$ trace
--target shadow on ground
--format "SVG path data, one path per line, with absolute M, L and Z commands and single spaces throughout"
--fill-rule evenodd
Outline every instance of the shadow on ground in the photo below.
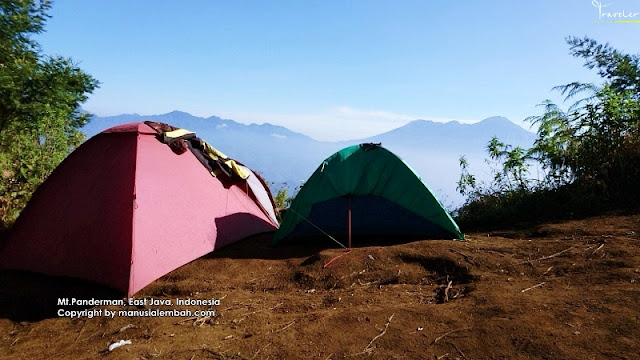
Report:
M 305 257 L 308 257 L 318 253 L 323 250 L 332 249 L 342 249 L 340 245 L 329 238 L 321 235 L 290 238 L 285 240 L 274 246 L 270 244 L 273 234 L 272 232 L 252 236 L 205 255 L 206 258 L 258 259 L 269 260 L 278 260 Z M 422 238 L 413 236 L 395 237 L 380 237 L 364 236 L 362 237 L 354 237 L 352 241 L 352 248 L 354 249 L 375 246 L 387 246 L 403 244 L 425 240 Z M 337 239 L 342 244 L 347 246 L 347 239 Z
M 103 286 L 76 279 L 49 276 L 26 272 L 5 270 L 0 272 L 0 318 L 6 318 L 16 321 L 37 321 L 45 319 L 58 317 L 58 310 L 84 310 L 93 306 L 58 306 L 58 300 L 67 298 L 70 302 L 72 298 L 81 299 L 120 299 L 124 297 L 122 293 Z

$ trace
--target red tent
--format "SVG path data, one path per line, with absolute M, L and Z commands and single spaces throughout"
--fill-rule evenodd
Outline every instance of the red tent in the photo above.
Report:
M 273 213 L 273 202 L 263 181 L 253 171 L 248 179 L 230 183 L 213 176 L 190 151 L 178 155 L 158 139 L 155 131 L 143 122 L 114 127 L 94 136 L 69 155 L 37 190 L 15 224 L 5 243 L 0 248 L 0 267 L 37 272 L 50 275 L 82 278 L 104 284 L 132 295 L 159 277 L 209 252 L 253 234 L 275 230 L 277 222 Z

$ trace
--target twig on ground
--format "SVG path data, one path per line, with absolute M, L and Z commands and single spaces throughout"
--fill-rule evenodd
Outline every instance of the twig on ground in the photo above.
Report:
M 478 263 L 475 259 L 468 255 L 454 249 L 450 249 L 450 251 L 459 255 L 460 255 L 466 260 L 473 265 L 478 265 Z
M 577 246 L 572 246 L 559 252 L 551 255 L 535 259 L 529 259 L 515 264 L 519 265 L 529 263 L 532 265 L 534 264 L 531 264 L 535 261 L 541 261 L 548 260 L 563 254 L 568 251 L 576 247 Z
M 357 279 L 358 283 L 362 286 L 376 285 L 380 283 L 380 280 L 372 281 L 373 282 L 368 282 L 364 283 L 359 280 L 361 279 Z
M 213 350 L 209 349 L 204 345 L 200 349 L 208 353 L 213 355 L 217 358 L 223 357 L 221 358 L 226 358 L 226 356 L 224 356 L 224 354 L 226 351 L 222 353 L 219 353 Z
M 179 325 L 180 325 L 184 323 L 189 321 L 196 320 L 199 318 L 197 317 L 189 317 L 191 318 L 187 318 L 180 321 L 174 324 Z
M 370 351 L 372 351 L 371 346 L 377 339 L 381 337 L 386 333 L 389 326 L 395 314 L 392 314 L 389 318 L 382 332 L 378 335 L 374 337 L 364 349 L 362 352 L 363 353 Z
M 247 306 L 243 304 L 235 304 L 233 305 L 228 307 L 220 311 L 225 312 L 229 310 L 235 310 L 241 307 Z
M 558 256 L 576 247 L 574 246 L 572 246 L 568 248 L 557 253 L 547 256 L 542 257 L 538 259 L 532 260 L 535 261 L 542 261 L 550 259 Z
M 124 332 L 125 331 L 132 328 L 136 328 L 135 327 L 133 324 L 129 324 L 125 326 L 116 331 L 115 334 Z
M 449 300 L 449 296 L 448 293 L 451 288 L 452 288 L 452 281 L 449 281 L 447 286 L 444 290 L 444 297 L 443 301 L 446 302 L 450 301 Z
M 431 342 L 432 345 L 436 343 L 440 340 L 454 333 L 460 332 L 462 331 L 469 330 L 473 327 L 467 327 L 465 328 L 459 329 L 448 332 L 440 336 Z
M 279 332 L 283 331 L 293 325 L 296 321 L 296 319 L 294 319 L 294 320 L 287 324 L 287 325 L 280 329 L 275 331 L 275 332 Z
M 253 359 L 257 357 L 259 353 L 265 349 L 269 346 L 273 344 L 271 343 L 269 343 L 262 348 L 257 350 L 254 355 L 251 359 Z
M 268 309 L 269 310 L 273 310 L 278 307 L 284 304 L 281 302 L 270 308 L 265 308 L 261 309 L 251 312 L 240 315 L 239 317 L 246 317 L 246 316 L 258 313 Z
M 460 295 L 460 297 L 464 296 L 464 292 L 465 288 L 461 288 L 457 290 L 456 294 L 454 294 L 452 298 L 455 299 L 459 297 Z
M 204 326 L 207 322 L 211 320 L 211 316 L 205 316 L 203 317 L 199 317 L 193 322 L 192 326 L 194 326 L 198 325 L 200 327 Z
M 604 247 L 605 243 L 603 243 L 595 250 L 594 250 L 592 254 L 594 254 L 602 248 Z
M 458 352 L 462 357 L 463 359 L 468 360 L 468 359 L 459 347 L 454 343 L 450 342 L 450 343 Z
M 545 283 L 546 282 L 541 282 L 543 283 L 540 283 L 531 287 L 524 289 L 521 291 L 523 293 L 527 291 L 531 290 L 535 288 L 543 286 Z
M 258 310 L 251 312 L 240 315 L 239 317 L 246 317 L 246 316 L 258 313 L 263 311 L 266 309 L 262 309 Z
M 546 275 L 548 273 L 553 269 L 553 266 L 551 266 L 541 275 L 540 275 L 541 277 Z
M 597 246 L 599 244 L 595 244 L 590 246 L 589 246 L 584 250 L 586 251 L 590 250 Z
M 77 342 L 82 334 L 85 328 L 87 321 L 85 321 L 82 327 L 79 332 L 78 336 L 76 337 L 75 342 Z

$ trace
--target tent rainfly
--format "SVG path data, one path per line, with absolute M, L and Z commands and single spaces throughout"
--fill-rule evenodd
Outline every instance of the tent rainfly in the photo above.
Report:
M 284 240 L 291 241 L 299 240 L 307 236 L 319 235 L 321 230 L 334 237 L 344 239 L 347 234 L 352 232 L 354 236 L 406 236 L 423 238 L 458 239 L 464 238 L 457 225 L 438 200 L 420 178 L 403 160 L 378 144 L 361 144 L 345 148 L 326 159 L 322 163 L 305 183 L 293 201 L 272 241 L 274 245 Z
M 66 158 L 33 195 L 0 248 L 0 268 L 30 271 L 49 275 L 81 278 L 103 284 L 132 295 L 156 279 L 181 266 L 216 249 L 253 234 L 275 230 L 277 226 L 272 198 L 265 183 L 257 174 L 240 164 L 222 157 L 222 162 L 232 163 L 245 174 L 244 178 L 225 175 L 214 176 L 190 150 L 179 154 L 161 141 L 163 135 L 146 123 L 132 123 L 111 128 L 89 139 Z

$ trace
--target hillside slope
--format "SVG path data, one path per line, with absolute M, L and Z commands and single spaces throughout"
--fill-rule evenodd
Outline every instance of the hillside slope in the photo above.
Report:
M 321 266 L 340 251 L 297 246 L 267 248 L 266 237 L 251 238 L 188 264 L 146 287 L 137 298 L 221 298 L 216 317 L 174 317 L 156 318 L 130 317 L 69 319 L 56 317 L 56 299 L 84 292 L 87 297 L 91 287 L 30 275 L 0 272 L 0 359 L 82 358 L 285 359 L 308 358 L 333 359 L 441 358 L 446 359 L 633 359 L 640 351 L 640 232 L 640 216 L 607 216 L 540 226 L 526 230 L 468 234 L 467 242 L 423 241 L 392 245 L 369 244 L 342 258 L 345 262 L 325 269 Z M 108 352 L 109 343 L 130 339 L 133 344 Z M 155 306 L 96 307 L 114 310 L 159 308 Z M 172 306 L 165 309 L 204 309 L 208 307 Z

